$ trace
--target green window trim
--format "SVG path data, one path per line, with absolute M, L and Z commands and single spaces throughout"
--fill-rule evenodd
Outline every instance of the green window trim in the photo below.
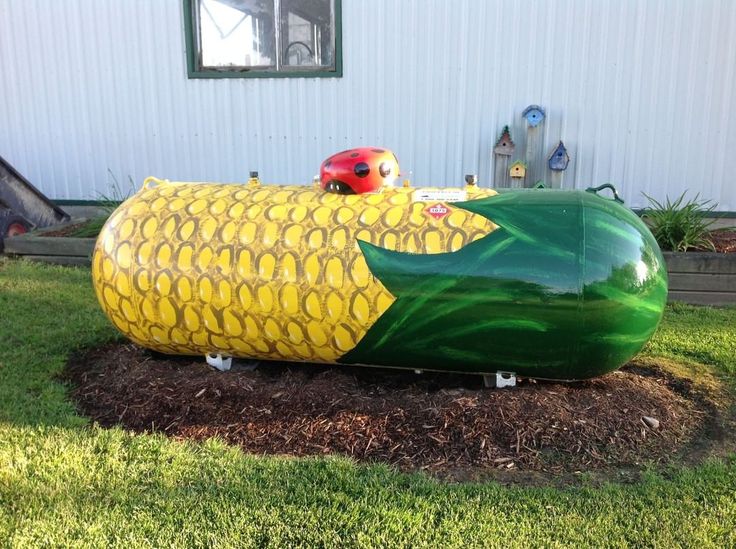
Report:
M 183 9 L 187 68 L 187 75 L 189 79 L 227 78 L 331 78 L 342 77 L 343 73 L 342 64 L 342 19 L 341 0 L 334 0 L 335 36 L 335 69 L 306 69 L 302 70 L 294 69 L 279 71 L 271 70 L 267 71 L 243 69 L 238 70 L 228 69 L 217 70 L 209 68 L 203 69 L 198 66 L 198 56 L 194 12 L 196 0 L 183 0 Z

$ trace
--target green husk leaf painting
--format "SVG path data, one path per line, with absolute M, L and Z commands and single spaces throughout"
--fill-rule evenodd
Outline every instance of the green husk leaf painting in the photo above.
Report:
M 393 252 L 364 242 L 359 243 L 371 271 L 397 299 L 354 348 L 341 359 L 342 363 L 380 364 L 414 368 L 478 372 L 513 371 L 521 375 L 560 379 L 582 379 L 616 369 L 640 349 L 652 335 L 660 319 L 666 297 L 666 276 L 659 249 L 639 219 L 632 212 L 608 200 L 578 192 L 537 191 L 507 193 L 495 197 L 453 204 L 494 221 L 500 228 L 455 252 L 427 255 Z

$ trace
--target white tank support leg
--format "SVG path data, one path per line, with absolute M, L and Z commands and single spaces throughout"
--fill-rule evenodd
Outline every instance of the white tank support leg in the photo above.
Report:
M 496 373 L 496 388 L 512 387 L 516 386 L 516 375 L 512 372 L 508 372 L 500 371 Z
M 222 372 L 230 370 L 232 363 L 232 357 L 225 358 L 220 354 L 211 353 L 206 354 L 206 360 L 207 364 L 213 367 Z
M 512 372 L 506 372 L 500 371 L 495 374 L 483 374 L 484 386 L 487 388 L 499 388 L 512 387 L 516 386 L 516 375 Z

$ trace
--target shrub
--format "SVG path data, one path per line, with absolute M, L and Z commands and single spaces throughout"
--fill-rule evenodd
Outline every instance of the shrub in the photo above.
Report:
M 700 200 L 698 194 L 692 200 L 685 200 L 685 192 L 672 202 L 667 196 L 664 204 L 643 193 L 650 203 L 650 207 L 645 210 L 642 217 L 647 223 L 661 249 L 669 251 L 683 252 L 693 248 L 715 251 L 714 245 L 710 235 L 712 225 L 714 221 L 706 219 L 707 214 L 713 211 L 717 205 L 709 200 Z

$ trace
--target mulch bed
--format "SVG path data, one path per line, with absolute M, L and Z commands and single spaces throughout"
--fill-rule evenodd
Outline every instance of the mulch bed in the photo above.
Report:
M 711 233 L 711 237 L 716 251 L 722 253 L 736 253 L 736 231 L 730 230 L 718 230 Z
M 45 231 L 39 236 L 48 237 L 68 237 L 72 236 L 80 229 L 86 226 L 90 221 L 84 221 L 79 223 L 69 224 L 54 230 Z
M 73 394 L 82 412 L 106 427 L 118 424 L 135 431 L 157 431 L 179 438 L 200 440 L 218 436 L 250 453 L 293 456 L 339 454 L 363 461 L 389 463 L 403 470 L 427 470 L 440 476 L 472 476 L 479 471 L 524 469 L 557 473 L 666 462 L 691 441 L 708 414 L 693 396 L 689 383 L 658 370 L 635 364 L 601 378 L 572 384 L 523 380 L 515 389 L 483 389 L 480 377 L 339 366 L 263 363 L 252 371 L 236 364 L 230 372 L 220 373 L 206 366 L 202 359 L 159 356 L 130 343 L 117 343 L 96 349 L 71 360 L 64 375 L 74 385 Z M 646 425 L 643 416 L 655 417 L 660 423 L 656 428 Z

